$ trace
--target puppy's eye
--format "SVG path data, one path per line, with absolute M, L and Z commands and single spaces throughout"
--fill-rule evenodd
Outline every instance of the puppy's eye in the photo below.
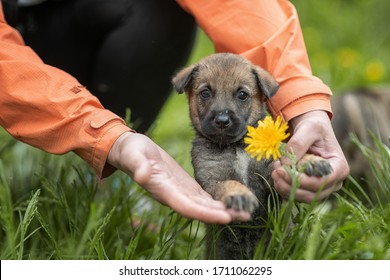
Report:
M 242 101 L 244 101 L 248 99 L 249 98 L 249 94 L 244 91 L 241 90 L 237 92 L 237 98 Z
M 211 91 L 208 89 L 203 89 L 200 93 L 200 97 L 204 100 L 209 99 L 211 96 Z

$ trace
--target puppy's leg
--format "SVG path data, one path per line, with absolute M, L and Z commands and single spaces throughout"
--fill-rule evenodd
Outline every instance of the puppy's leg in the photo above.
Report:
M 258 207 L 259 203 L 258 199 L 256 197 L 246 186 L 239 182 L 234 180 L 225 180 L 227 181 L 218 182 L 211 193 L 215 199 L 223 201 L 227 208 L 230 208 L 236 210 L 243 210 L 248 212 L 252 214 L 257 207 Z
M 240 223 L 242 222 L 233 222 L 230 226 L 222 225 L 216 225 L 213 231 L 211 226 L 208 228 L 209 232 L 208 238 L 207 255 L 208 258 L 217 259 L 227 259 L 231 260 L 236 259 L 251 259 L 253 256 L 253 252 L 264 231 L 258 224 L 261 219 L 257 219 L 250 222 Z M 209 193 L 216 199 L 223 201 L 227 208 L 246 211 L 253 215 L 257 215 L 259 202 L 255 195 L 243 184 L 235 180 L 227 180 L 223 181 L 219 181 L 208 188 Z
M 332 168 L 328 161 L 318 156 L 310 154 L 306 154 L 301 160 L 299 165 L 304 167 L 304 173 L 308 175 L 309 176 L 313 176 L 320 177 L 328 175 L 332 172 Z

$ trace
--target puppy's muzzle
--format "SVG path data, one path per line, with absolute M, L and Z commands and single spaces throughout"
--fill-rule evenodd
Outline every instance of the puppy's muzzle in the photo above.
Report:
M 214 122 L 217 127 L 221 129 L 224 129 L 230 126 L 231 122 L 231 119 L 228 113 L 229 112 L 219 112 L 214 119 Z
M 245 122 L 243 121 L 233 112 L 229 110 L 223 110 L 219 111 L 214 111 L 206 118 L 202 120 L 201 125 L 203 135 L 214 142 L 223 145 L 232 143 L 239 140 L 245 134 L 246 130 Z

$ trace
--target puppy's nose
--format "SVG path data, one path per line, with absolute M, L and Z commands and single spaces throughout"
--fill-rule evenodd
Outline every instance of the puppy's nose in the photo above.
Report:
M 214 120 L 216 125 L 221 128 L 225 128 L 229 126 L 230 122 L 231 122 L 229 114 L 224 112 L 221 112 L 216 116 Z

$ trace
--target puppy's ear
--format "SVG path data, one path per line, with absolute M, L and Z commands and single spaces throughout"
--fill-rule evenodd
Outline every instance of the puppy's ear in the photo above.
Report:
M 174 88 L 178 93 L 182 93 L 187 91 L 195 74 L 198 70 L 198 66 L 196 65 L 191 65 L 179 71 L 172 79 L 172 84 Z
M 257 83 L 261 91 L 268 99 L 272 97 L 277 91 L 279 89 L 279 85 L 270 73 L 260 67 L 256 66 L 255 66 L 253 70 L 252 70 L 255 77 Z

